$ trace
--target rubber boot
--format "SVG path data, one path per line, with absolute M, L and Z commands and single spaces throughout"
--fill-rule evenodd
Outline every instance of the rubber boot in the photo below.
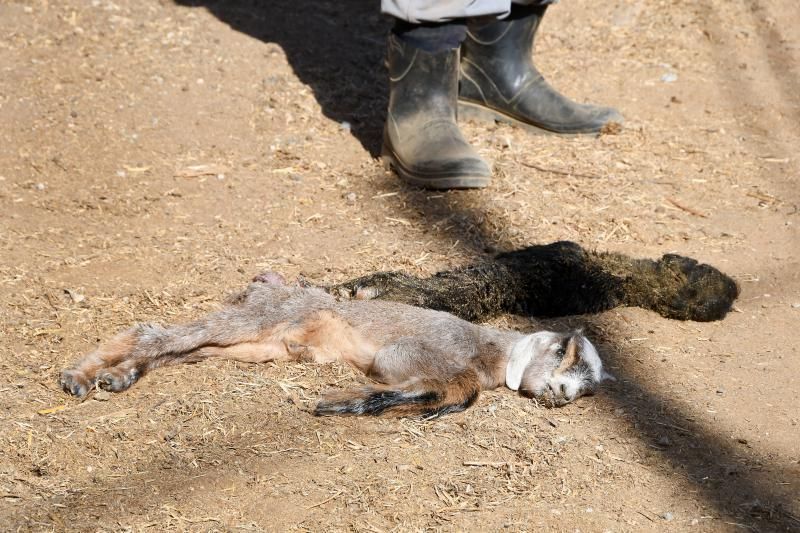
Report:
M 389 34 L 388 63 L 390 82 L 390 94 L 387 118 L 384 130 L 382 156 L 385 163 L 393 168 L 404 181 L 430 189 L 480 188 L 489 185 L 491 174 L 489 166 L 465 140 L 457 124 L 458 66 L 460 51 L 456 48 L 433 54 L 407 44 L 393 34 Z
M 612 108 L 577 103 L 560 94 L 544 79 L 533 62 L 534 39 L 541 20 L 545 13 L 547 6 L 528 6 L 514 5 L 508 19 L 487 22 L 475 21 L 468 26 L 468 35 L 462 46 L 461 73 L 459 96 L 460 117 L 500 121 L 549 132 L 571 134 L 599 132 L 607 124 L 621 125 L 624 119 L 619 112 Z

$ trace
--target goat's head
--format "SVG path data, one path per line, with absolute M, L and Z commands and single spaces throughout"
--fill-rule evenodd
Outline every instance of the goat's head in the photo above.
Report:
M 600 382 L 615 379 L 604 370 L 598 352 L 589 340 L 579 332 L 566 334 L 544 331 L 526 336 L 513 345 L 506 369 L 506 385 L 513 390 L 519 390 L 521 394 L 542 401 L 549 406 L 562 406 L 581 396 L 593 394 Z

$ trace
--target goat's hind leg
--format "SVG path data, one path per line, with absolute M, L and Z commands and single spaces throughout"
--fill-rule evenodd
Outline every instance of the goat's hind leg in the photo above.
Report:
M 65 391 L 76 396 L 85 396 L 96 384 L 99 373 L 105 369 L 124 364 L 130 357 L 137 343 L 137 325 L 117 335 L 113 338 L 103 343 L 90 353 L 75 363 L 74 367 L 63 370 L 60 377 L 60 384 Z M 133 378 L 132 383 L 137 378 Z
M 164 365 L 198 361 L 208 357 L 221 356 L 243 359 L 225 351 L 226 347 L 259 341 L 264 329 L 257 316 L 240 306 L 230 307 L 189 324 L 167 327 L 151 324 L 139 324 L 119 334 L 76 362 L 74 366 L 61 372 L 60 384 L 65 391 L 77 396 L 84 396 L 95 386 L 116 392 L 127 389 L 149 370 Z M 267 360 L 267 357 L 253 358 L 247 360 Z
M 367 386 L 359 389 L 340 391 L 330 391 L 322 396 L 313 413 L 318 416 L 337 415 L 371 415 L 420 416 L 426 418 L 433 418 L 449 413 L 462 411 L 474 403 L 482 389 L 477 370 L 448 363 L 448 354 L 414 338 L 407 338 L 383 348 L 376 354 L 373 365 L 366 374 L 387 384 Z

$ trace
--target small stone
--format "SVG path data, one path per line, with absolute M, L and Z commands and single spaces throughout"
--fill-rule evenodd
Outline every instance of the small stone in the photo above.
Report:
M 800 309 L 800 303 L 795 303 L 791 304 L 791 307 L 795 309 Z
M 341 127 L 339 128 L 345 131 L 351 131 L 351 124 L 347 121 L 342 121 L 339 126 Z
M 600 135 L 617 135 L 621 133 L 622 129 L 622 124 L 614 121 L 610 121 L 605 123 L 602 127 L 600 131 Z
M 668 447 L 672 444 L 670 440 L 666 435 L 662 435 L 658 440 L 657 443 L 659 446 Z
M 43 183 L 39 183 L 35 184 L 35 189 L 39 191 L 42 191 L 46 189 L 46 185 Z
M 82 302 L 86 299 L 85 296 L 73 290 L 69 289 L 64 289 L 64 292 L 69 296 L 73 303 L 74 303 L 78 304 Z
M 343 196 L 346 202 L 347 203 L 351 205 L 356 203 L 357 197 L 356 193 L 352 192 L 349 192 L 343 195 Z
M 661 81 L 665 83 L 672 83 L 678 80 L 678 76 L 676 73 L 672 72 L 668 72 L 661 76 Z
M 725 394 L 725 390 L 722 388 L 718 388 L 716 391 L 716 392 L 718 395 L 722 395 Z
M 690 521 L 690 525 L 694 526 L 695 525 L 699 524 L 699 520 L 697 519 L 693 519 Z
M 93 399 L 97 401 L 108 401 L 111 397 L 111 393 L 107 391 L 101 391 L 98 391 L 94 394 Z
M 666 521 L 672 521 L 674 518 L 673 514 L 670 512 L 666 512 L 661 515 L 661 517 Z

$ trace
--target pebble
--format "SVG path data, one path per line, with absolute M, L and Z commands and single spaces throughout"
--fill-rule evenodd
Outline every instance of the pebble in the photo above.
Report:
M 666 512 L 661 515 L 661 517 L 666 521 L 672 521 L 674 518 L 673 514 L 670 512 Z
M 342 121 L 340 124 L 340 128 L 345 131 L 351 131 L 351 124 L 347 121 Z
M 678 75 L 675 73 L 669 72 L 661 76 L 661 81 L 666 83 L 670 83 L 674 82 L 678 80 Z
M 73 303 L 79 304 L 85 301 L 86 297 L 84 295 L 77 292 L 71 289 L 64 289 L 64 292 L 69 296 Z
M 93 399 L 97 401 L 108 401 L 111 397 L 111 393 L 107 391 L 101 391 L 98 391 L 94 394 Z

